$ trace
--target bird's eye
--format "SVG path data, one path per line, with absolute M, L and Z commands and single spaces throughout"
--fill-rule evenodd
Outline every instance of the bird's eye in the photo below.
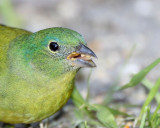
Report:
M 50 42 L 49 46 L 50 50 L 54 52 L 58 50 L 59 48 L 59 44 L 58 46 L 57 42 Z

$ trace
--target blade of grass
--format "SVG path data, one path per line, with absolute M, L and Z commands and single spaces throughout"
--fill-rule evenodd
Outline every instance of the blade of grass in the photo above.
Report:
M 76 106 L 85 112 L 88 117 L 89 115 L 89 118 L 93 118 L 93 119 L 95 118 L 91 115 L 94 114 L 91 112 L 95 111 L 97 116 L 98 121 L 105 126 L 109 127 L 110 128 L 117 128 L 117 127 L 114 117 L 112 113 L 113 111 L 117 113 L 119 112 L 114 110 L 113 110 L 101 105 L 92 105 L 87 103 L 83 98 L 76 88 L 75 88 L 72 94 L 72 99 Z M 82 117 L 81 114 L 80 117 Z M 123 114 L 125 115 L 124 112 Z M 120 115 L 120 112 L 119 113 Z
M 151 122 L 153 122 L 156 118 L 157 114 L 160 109 L 160 105 L 159 103 L 151 118 Z
M 140 120 L 142 116 L 145 111 L 145 109 L 150 103 L 157 93 L 160 86 L 160 77 L 156 82 L 154 86 L 149 93 L 145 102 L 142 107 L 141 112 L 139 118 L 140 116 Z
M 102 128 L 103 126 L 103 124 L 102 124 L 96 120 L 94 119 L 90 119 L 92 118 L 88 119 L 88 124 L 89 124 L 98 128 L 101 127 Z
M 112 99 L 113 101 L 113 96 L 116 90 L 117 86 L 116 85 L 118 84 L 114 84 L 112 85 L 111 86 L 111 87 L 107 89 L 106 96 L 105 94 L 104 104 L 107 105 L 110 103 L 111 103 Z
M 151 106 L 148 106 L 147 112 L 147 116 L 146 119 L 147 117 L 146 124 L 147 126 L 152 128 L 151 121 L 150 120 L 152 115 L 151 110 Z
M 145 124 L 145 119 L 146 121 L 148 107 L 146 106 L 145 106 L 143 115 L 142 116 L 141 125 L 140 123 L 140 128 L 144 128 Z
M 159 104 L 151 117 L 149 121 L 150 121 L 150 126 L 153 128 L 159 128 L 160 126 L 160 113 L 158 112 L 160 109 L 160 104 Z
M 133 76 L 129 83 L 121 87 L 119 87 L 115 90 L 121 90 L 131 87 L 133 87 L 140 83 L 149 72 L 156 66 L 160 63 L 160 58 L 159 58 L 156 60 L 148 66 Z
M 154 85 L 147 79 L 144 79 L 143 78 L 142 83 L 147 89 L 151 90 L 152 89 Z M 157 94 L 155 96 L 156 101 L 159 105 L 160 101 L 160 95 L 158 91 Z
M 86 120 L 84 123 L 85 124 L 85 128 L 89 128 Z
M 82 107 L 84 104 L 84 107 L 89 105 L 88 104 L 84 99 L 76 88 L 76 86 L 73 91 L 72 96 L 71 96 L 74 103 L 78 108 Z M 119 110 L 111 108 L 107 106 L 103 106 L 107 108 L 105 109 L 108 109 L 112 114 L 116 116 L 117 115 L 128 116 L 132 116 L 126 113 L 122 112 L 119 111 Z
M 88 76 L 87 81 L 87 92 L 86 101 L 88 102 L 89 101 L 90 91 L 90 80 L 92 72 L 92 69 L 91 69 Z
M 114 93 L 118 90 L 116 90 L 117 88 L 117 86 L 120 80 L 121 80 L 122 74 L 124 70 L 124 69 L 128 63 L 128 62 L 133 54 L 136 48 L 136 44 L 133 44 L 133 45 L 129 51 L 129 53 L 127 55 L 123 65 L 122 66 L 122 67 L 115 78 L 115 80 L 114 80 L 112 85 L 111 85 L 109 89 L 107 89 L 107 92 L 104 100 L 104 104 L 107 105 L 112 101 Z

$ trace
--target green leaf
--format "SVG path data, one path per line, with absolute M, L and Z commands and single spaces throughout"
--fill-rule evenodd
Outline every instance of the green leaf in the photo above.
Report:
M 117 89 L 118 90 L 123 90 L 123 89 L 135 86 L 141 82 L 144 78 L 154 67 L 160 63 L 160 58 L 159 58 L 156 60 L 151 64 L 139 72 L 133 76 L 129 83 Z
M 118 128 L 117 123 L 116 125 L 115 119 L 112 113 L 105 107 L 101 105 L 88 105 L 88 109 L 91 111 L 95 111 L 96 112 L 96 116 L 99 121 L 105 126 L 109 128 Z
M 83 113 L 78 109 L 75 109 L 74 112 L 77 119 L 82 120 L 84 116 L 83 117 Z
M 114 117 L 112 113 L 116 114 L 114 115 L 120 114 L 118 115 L 123 115 L 128 116 L 127 114 L 120 112 L 117 110 L 111 109 L 111 108 L 100 105 L 91 105 L 86 102 L 81 95 L 77 89 L 75 88 L 72 94 L 72 99 L 75 105 L 83 111 L 80 112 L 84 111 L 83 112 L 91 118 L 89 119 L 93 119 L 95 118 L 91 116 L 91 114 L 94 110 L 96 112 L 97 122 L 98 124 L 98 120 L 101 124 L 101 125 L 105 126 L 109 128 L 117 128 L 117 125 L 115 121 Z M 81 119 L 81 117 L 84 115 L 78 114 L 76 113 L 77 116 Z M 90 123 L 89 121 L 88 123 Z

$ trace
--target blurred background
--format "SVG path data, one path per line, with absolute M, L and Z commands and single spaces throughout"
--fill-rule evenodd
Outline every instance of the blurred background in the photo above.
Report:
M 87 86 L 88 82 L 90 83 L 90 94 L 89 98 L 91 103 L 110 103 L 110 101 L 115 102 L 119 104 L 124 103 L 142 106 L 146 97 L 147 90 L 142 87 L 141 85 L 121 92 L 118 92 L 112 95 L 112 87 L 121 86 L 128 82 L 133 75 L 152 62 L 159 57 L 160 53 L 160 7 L 159 9 L 160 1 L 158 0 L 85 0 L 21 0 L 0 0 L 0 23 L 11 26 L 22 28 L 34 32 L 51 27 L 64 27 L 72 29 L 82 34 L 91 49 L 95 52 L 98 57 L 96 61 L 97 67 L 92 70 L 88 69 L 83 69 L 78 73 L 76 84 L 84 97 L 86 97 L 88 91 Z M 146 77 L 153 82 L 160 76 L 160 67 L 157 67 Z M 140 109 L 136 108 L 131 108 L 128 112 L 135 114 L 135 115 L 139 113 Z M 88 77 L 92 71 L 89 81 L 88 81 Z M 152 107 L 154 108 L 154 102 Z

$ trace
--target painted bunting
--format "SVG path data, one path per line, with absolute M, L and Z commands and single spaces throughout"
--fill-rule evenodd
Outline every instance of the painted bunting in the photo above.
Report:
M 74 82 L 75 76 L 78 70 L 82 67 L 96 67 L 95 63 L 92 61 L 92 57 L 96 57 L 95 53 L 86 46 L 86 43 L 83 38 L 80 34 L 72 30 L 65 28 L 58 27 L 45 29 L 34 33 L 24 30 L 0 25 L 0 121 L 8 123 L 30 123 L 40 121 L 50 116 L 56 112 L 66 103 L 70 96 L 74 87 Z

